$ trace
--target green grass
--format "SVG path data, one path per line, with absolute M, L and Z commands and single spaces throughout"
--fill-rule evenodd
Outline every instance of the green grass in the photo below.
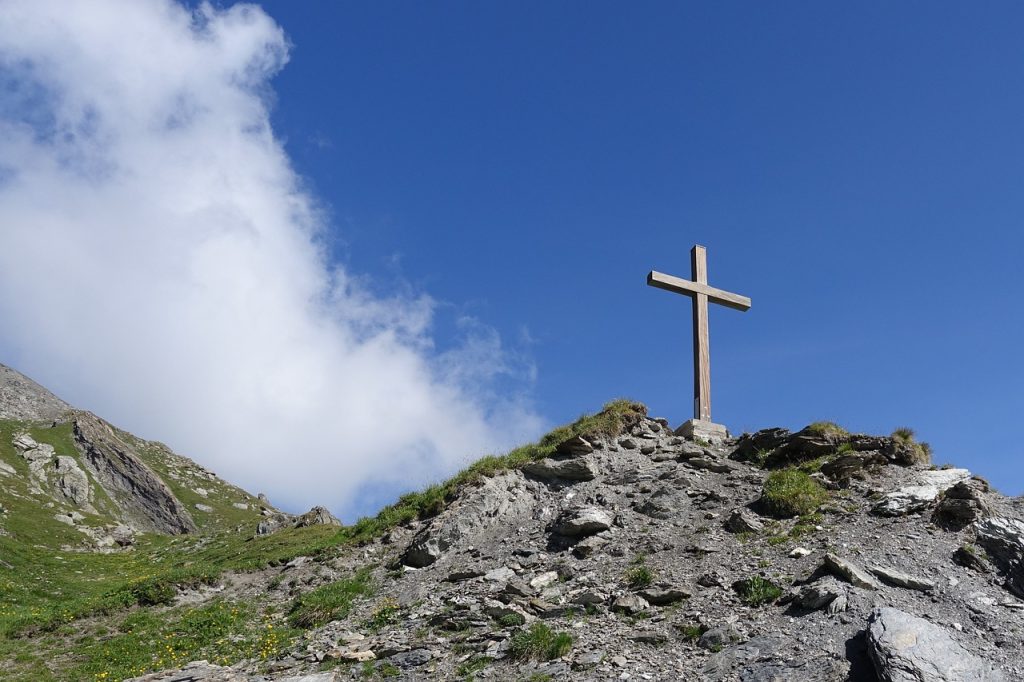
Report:
M 163 479 L 200 525 L 199 534 L 170 537 L 156 534 L 138 534 L 132 552 L 104 554 L 94 552 L 85 534 L 53 518 L 58 509 L 45 507 L 52 498 L 31 492 L 27 464 L 11 444 L 15 432 L 28 431 L 37 442 L 53 445 L 57 454 L 80 458 L 70 423 L 52 426 L 0 419 L 0 459 L 14 468 L 18 475 L 1 479 L 0 504 L 8 512 L 0 515 L 0 672 L 0 679 L 18 681 L 94 679 L 105 670 L 111 677 L 156 664 L 165 634 L 187 643 L 174 650 L 196 657 L 249 657 L 253 651 L 240 646 L 229 650 L 212 647 L 197 631 L 215 630 L 227 615 L 211 612 L 212 625 L 172 604 L 179 592 L 221 582 L 231 572 L 250 572 L 281 565 L 300 555 L 328 560 L 348 547 L 373 540 L 399 524 L 438 515 L 456 496 L 460 488 L 552 454 L 559 443 L 572 436 L 614 438 L 645 418 L 645 406 L 623 399 L 606 404 L 600 413 L 583 417 L 544 436 L 540 441 L 503 454 L 484 457 L 447 481 L 404 496 L 374 516 L 342 528 L 323 526 L 282 530 L 268 536 L 253 538 L 260 502 L 246 492 L 217 480 L 208 480 L 201 468 L 172 453 L 164 446 L 115 429 L 114 435 L 135 451 Z M 353 600 L 373 594 L 367 572 L 336 584 L 298 596 L 283 627 L 287 630 L 345 616 Z M 114 524 L 114 501 L 93 485 L 95 514 L 85 514 L 83 525 L 102 526 Z M 269 602 L 270 596 L 259 595 L 230 626 L 240 638 Z M 367 625 L 383 627 L 396 613 L 382 609 Z M 214 507 L 214 513 L 197 513 L 193 507 L 196 502 Z M 194 492 L 196 485 L 208 490 L 206 497 Z M 172 469 L 182 472 L 181 481 L 169 475 Z M 235 502 L 249 504 L 248 510 L 234 507 Z
M 707 631 L 707 627 L 700 624 L 684 623 L 686 624 L 677 624 L 675 627 L 681 638 L 685 641 L 694 642 L 700 638 L 702 634 Z
M 829 498 L 827 491 L 806 472 L 793 468 L 771 471 L 764 484 L 761 497 L 761 502 L 770 514 L 783 518 L 808 514 L 813 512 Z
M 643 555 L 638 555 L 624 573 L 624 578 L 627 585 L 633 589 L 642 589 L 650 586 L 654 579 L 654 572 L 646 565 L 646 557 Z
M 360 569 L 353 577 L 326 584 L 302 595 L 293 602 L 289 615 L 289 622 L 296 627 L 305 628 L 317 627 L 332 621 L 341 619 L 348 615 L 357 598 L 373 596 L 375 590 L 369 569 Z
M 843 427 L 832 421 L 818 421 L 808 425 L 805 429 L 817 435 L 827 438 L 840 438 L 850 435 L 848 431 Z
M 521 615 L 517 613 L 507 613 L 498 618 L 498 623 L 505 627 L 515 627 L 523 625 L 525 622 L 525 618 Z
M 572 649 L 573 639 L 571 635 L 565 632 L 554 632 L 546 624 L 538 622 L 532 625 L 528 630 L 520 631 L 512 637 L 510 645 L 510 654 L 512 658 L 519 660 L 537 660 L 541 661 L 552 660 L 564 656 Z
M 902 445 L 904 463 L 913 464 L 928 464 L 932 461 L 933 452 L 929 443 L 925 442 L 917 442 L 914 430 L 908 427 L 900 427 L 893 431 L 891 436 L 898 444 Z
M 745 604 L 756 607 L 773 602 L 782 595 L 782 589 L 774 583 L 758 575 L 735 583 L 733 588 Z

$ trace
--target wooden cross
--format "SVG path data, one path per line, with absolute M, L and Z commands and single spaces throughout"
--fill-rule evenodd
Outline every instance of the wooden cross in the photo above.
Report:
M 691 251 L 692 281 L 652 271 L 647 276 L 648 285 L 689 296 L 693 299 L 693 329 L 694 375 L 694 419 L 711 422 L 709 341 L 708 322 L 708 301 L 743 311 L 749 310 L 752 301 L 746 297 L 708 286 L 707 279 L 706 248 L 696 244 Z

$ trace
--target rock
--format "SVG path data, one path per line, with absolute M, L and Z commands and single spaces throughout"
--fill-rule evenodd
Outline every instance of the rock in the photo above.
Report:
M 300 528 L 321 525 L 339 526 L 343 525 L 340 520 L 335 517 L 324 506 L 315 506 L 307 512 L 297 517 L 293 524 L 295 528 Z
M 588 454 L 594 451 L 594 447 L 592 443 L 580 436 L 575 436 L 560 443 L 556 446 L 555 453 L 573 456 L 579 456 Z
M 832 554 L 826 554 L 823 560 L 822 567 L 825 570 L 857 587 L 865 589 L 874 590 L 879 587 L 878 582 L 866 571 L 855 564 L 847 560 Z
M 201 503 L 194 504 L 194 508 L 205 513 L 210 513 L 214 511 L 214 508 L 208 505 Z
M 148 530 L 175 535 L 195 532 L 197 528 L 188 511 L 167 486 L 144 462 L 136 452 L 133 446 L 120 437 L 113 427 L 90 413 L 77 411 L 71 419 L 72 435 L 76 446 L 82 454 L 83 463 L 94 479 L 121 510 L 122 520 L 140 530 Z
M 277 513 L 265 517 L 257 524 L 256 533 L 257 537 L 271 534 L 287 525 L 291 517 L 282 513 Z
M 939 501 L 932 515 L 932 521 L 937 525 L 947 530 L 957 531 L 991 514 L 991 510 L 985 500 L 985 494 L 989 492 L 989 486 L 983 481 L 976 478 L 958 482 L 941 494 Z
M 868 570 L 877 577 L 887 584 L 908 589 L 922 591 L 932 591 L 935 587 L 934 582 L 925 579 L 912 576 L 889 568 L 874 566 L 869 566 Z
M 983 547 L 992 558 L 1004 568 L 1011 564 L 1024 559 L 1024 523 L 1017 519 L 998 517 L 992 517 L 975 523 L 974 528 L 978 544 Z
M 456 569 L 448 574 L 445 579 L 448 582 L 459 582 L 483 576 L 485 571 L 475 568 Z
M 704 456 L 700 457 L 696 457 L 684 460 L 684 464 L 693 469 L 709 471 L 716 473 L 729 473 L 735 470 L 735 466 L 725 461 L 714 459 Z
M 678 516 L 691 506 L 689 496 L 675 487 L 660 486 L 653 494 L 637 507 L 637 511 L 653 518 L 667 520 Z
M 756 515 L 745 509 L 738 508 L 733 510 L 726 519 L 724 523 L 725 528 L 731 532 L 736 533 L 749 533 L 762 532 L 764 529 L 764 525 Z
M 723 682 L 727 680 L 740 680 L 746 682 L 752 678 L 749 674 L 739 675 L 740 671 L 747 673 L 750 666 L 759 661 L 766 661 L 786 650 L 791 641 L 783 635 L 772 634 L 753 637 L 746 642 L 727 647 L 710 657 L 701 672 L 700 681 L 705 682 Z M 792 678 L 782 677 L 776 679 L 797 682 Z
M 386 659 L 400 668 L 404 669 L 423 665 L 431 660 L 433 654 L 427 649 L 420 648 L 395 654 Z
M 56 457 L 54 462 L 55 486 L 57 490 L 66 500 L 79 507 L 91 507 L 91 489 L 88 477 L 73 457 L 61 455 Z
M 349 649 L 347 650 L 337 650 L 331 653 L 330 658 L 343 661 L 360 662 L 372 661 L 376 659 L 376 655 L 372 650 L 366 649 Z
M 572 599 L 572 603 L 583 605 L 596 605 L 605 603 L 607 600 L 607 596 L 597 591 L 588 590 L 575 595 Z
M 572 665 L 573 670 L 585 670 L 595 667 L 600 664 L 605 657 L 605 652 L 601 651 L 582 652 L 574 658 Z
M 133 545 L 135 540 L 134 531 L 129 527 L 124 525 L 120 525 L 115 527 L 111 530 L 110 535 L 114 543 L 121 547 L 127 547 Z
M 684 589 L 664 584 L 658 586 L 652 587 L 642 590 L 638 593 L 643 599 L 653 605 L 660 606 L 664 606 L 669 605 L 690 597 L 691 593 Z
M 873 513 L 883 516 L 895 517 L 922 511 L 932 507 L 938 498 L 939 494 L 971 476 L 970 472 L 965 469 L 941 469 L 932 471 L 925 471 L 918 474 L 918 484 L 904 487 L 896 491 L 888 493 L 872 508 Z
M 611 605 L 611 609 L 615 612 L 633 615 L 644 611 L 649 607 L 649 603 L 645 599 L 638 595 L 634 594 L 627 594 L 616 598 Z
M 976 550 L 967 546 L 962 546 L 955 551 L 953 555 L 954 562 L 967 568 L 983 573 L 988 573 L 990 568 L 987 562 Z
M 588 507 L 566 510 L 559 518 L 553 528 L 554 532 L 563 536 L 576 537 L 591 535 L 611 528 L 614 518 L 610 513 L 597 507 Z
M 856 453 L 843 454 L 823 464 L 820 470 L 823 475 L 835 482 L 842 488 L 848 487 L 851 481 L 856 478 L 863 478 L 867 470 L 885 464 L 887 459 L 878 452 Z
M 797 559 L 805 557 L 813 553 L 809 549 L 802 547 L 796 547 L 788 553 L 788 557 Z
M 6 419 L 24 421 L 54 421 L 72 409 L 70 405 L 61 400 L 49 391 L 22 374 L 0 363 L 0 419 Z
M 701 648 L 713 651 L 718 651 L 730 644 L 739 641 L 741 637 L 739 633 L 733 624 L 726 625 L 712 628 L 704 632 L 697 641 L 697 645 Z
M 247 503 L 239 502 L 235 502 L 231 504 L 235 508 L 241 510 L 247 510 L 249 509 L 249 505 Z
M 638 447 L 635 440 L 627 437 L 628 438 L 622 438 L 618 441 L 618 445 L 624 449 L 630 450 L 635 449 Z
M 16 469 L 12 466 L 0 459 L 0 475 L 7 476 L 16 475 Z
M 1006 679 L 992 665 L 969 652 L 940 627 L 923 619 L 894 608 L 882 607 L 874 610 L 870 617 L 867 632 L 868 651 L 878 676 L 882 682 L 959 682 L 978 681 L 996 682 Z
M 490 570 L 484 574 L 484 580 L 492 582 L 504 582 L 514 578 L 516 575 L 514 569 L 503 566 Z
M 595 535 L 584 539 L 574 545 L 572 551 L 576 557 L 582 559 L 591 556 L 595 551 L 608 544 L 609 539 L 601 535 Z
M 558 581 L 559 579 L 559 574 L 555 571 L 550 571 L 541 574 L 533 578 L 529 583 L 530 587 L 538 590 Z
M 588 481 L 596 478 L 597 468 L 593 461 L 585 457 L 569 457 L 565 458 L 546 458 L 530 463 L 523 467 L 523 471 L 528 474 L 544 480 L 557 479 L 576 481 Z
M 833 577 L 825 577 L 813 583 L 800 587 L 792 597 L 792 603 L 801 608 L 811 610 L 817 610 L 830 605 L 840 597 L 844 598 L 842 605 L 845 611 L 845 596 L 848 588 L 844 587 Z

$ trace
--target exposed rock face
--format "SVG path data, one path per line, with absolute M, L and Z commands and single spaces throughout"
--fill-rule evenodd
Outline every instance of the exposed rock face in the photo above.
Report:
M 7 366 L 0 364 L 0 419 L 8 419 L 28 421 L 53 421 L 72 409 L 69 405 L 35 382 Z
M 135 454 L 130 446 L 118 437 L 109 425 L 89 413 L 75 413 L 72 419 L 74 439 L 95 479 L 120 506 L 128 523 L 140 529 L 175 534 L 194 532 L 197 527 L 184 506 L 157 475 Z
M 867 633 L 868 649 L 879 679 L 885 682 L 1001 682 L 1005 677 L 989 663 L 971 653 L 958 643 L 943 629 L 923 619 L 894 608 L 882 607 L 872 613 Z
M 315 506 L 307 512 L 299 516 L 294 523 L 294 528 L 299 528 L 317 525 L 321 525 L 342 526 L 341 521 L 334 516 L 324 506 Z
M 900 516 L 929 509 L 934 505 L 942 492 L 970 478 L 970 472 L 965 469 L 942 469 L 933 471 L 924 471 L 917 474 L 915 485 L 909 485 L 887 494 L 873 509 L 874 513 L 884 516 Z
M 990 490 L 989 485 L 980 479 L 972 478 L 957 483 L 943 492 L 932 516 L 932 520 L 937 525 L 948 530 L 961 530 L 976 521 L 990 515 L 991 511 L 985 499 Z
M 81 469 L 74 458 L 67 456 L 57 456 L 54 462 L 55 485 L 61 495 L 76 506 L 83 507 L 90 507 L 91 491 L 88 476 Z

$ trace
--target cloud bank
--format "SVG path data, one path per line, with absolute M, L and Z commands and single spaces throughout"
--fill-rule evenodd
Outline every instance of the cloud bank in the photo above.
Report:
M 145 437 L 158 438 L 229 479 L 293 509 L 321 502 L 344 514 L 367 510 L 358 500 L 360 491 L 414 486 L 447 473 L 473 456 L 507 447 L 537 434 L 541 421 L 507 385 L 522 377 L 524 367 L 491 329 L 464 319 L 462 343 L 440 353 L 430 333 L 437 306 L 428 295 L 375 295 L 359 276 L 330 262 L 320 242 L 328 226 L 269 124 L 270 80 L 288 61 L 288 42 L 283 32 L 260 8 L 249 6 L 187 8 L 169 0 L 110 0 L 70 3 L 45 0 L 0 0 L 0 348 L 1 358 L 78 403 Z

